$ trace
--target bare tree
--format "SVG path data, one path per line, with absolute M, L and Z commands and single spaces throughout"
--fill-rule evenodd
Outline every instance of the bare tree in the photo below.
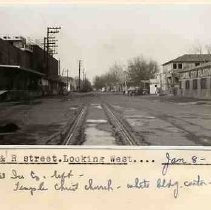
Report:
M 148 80 L 154 78 L 156 74 L 158 71 L 158 65 L 156 61 L 152 60 L 148 60 L 143 57 L 136 57 L 134 58 L 128 62 L 128 72 L 131 84 L 135 85 L 139 85 L 142 79 L 143 80 Z
M 211 44 L 207 44 L 206 46 L 205 44 L 205 48 L 207 52 L 207 54 L 211 54 Z
M 124 78 L 123 67 L 120 65 L 116 63 L 115 64 L 111 66 L 108 73 L 112 76 L 110 77 L 113 77 L 114 81 L 114 83 L 122 83 L 124 82 Z
M 131 84 L 132 85 L 140 85 L 141 80 L 148 80 L 154 78 L 156 74 L 158 71 L 158 65 L 156 61 L 152 60 L 148 60 L 142 57 L 136 57 L 128 61 L 128 69 L 127 71 L 123 71 L 123 67 L 122 66 L 115 63 L 115 64 L 111 66 L 108 72 L 103 75 L 95 77 L 94 82 L 94 86 L 98 89 L 102 88 L 103 87 L 109 87 L 111 90 L 114 86 L 119 87 L 125 85 L 125 80 L 127 75 L 127 82 Z
M 203 48 L 202 44 L 198 41 L 196 41 L 193 45 L 190 50 L 191 53 L 196 54 L 202 54 L 203 52 Z
M 101 89 L 103 87 L 109 87 L 109 89 L 111 89 L 115 86 L 120 85 L 124 83 L 124 78 L 123 67 L 121 65 L 114 63 L 109 69 L 109 71 L 104 74 L 100 76 L 96 76 L 94 80 L 94 85 L 96 89 Z
M 195 41 L 195 45 L 194 43 L 191 49 L 190 48 L 190 53 L 199 54 L 208 53 L 206 54 L 211 54 L 211 44 L 207 44 L 203 46 L 198 40 L 196 43 Z

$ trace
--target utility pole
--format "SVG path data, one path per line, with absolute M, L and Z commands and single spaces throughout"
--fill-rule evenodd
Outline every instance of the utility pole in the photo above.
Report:
M 48 38 L 44 37 L 44 63 L 46 60 L 46 51 L 47 45 L 46 47 L 47 43 L 47 39 Z
M 84 81 L 84 71 L 85 71 L 83 67 L 83 83 Z
M 125 82 L 124 86 L 125 84 L 125 86 L 124 90 L 126 95 L 128 92 L 127 83 L 127 79 L 128 75 L 127 71 L 123 71 L 124 76 L 125 78 L 124 77 Z
M 44 51 L 46 52 L 44 56 L 46 61 L 46 72 L 48 75 L 49 71 L 49 55 L 53 56 L 55 54 L 59 54 L 56 52 L 56 48 L 59 46 L 55 43 L 59 40 L 56 40 L 54 36 L 50 36 L 53 34 L 59 33 L 61 28 L 62 27 L 47 27 L 47 37 L 44 37 Z
M 83 67 L 83 84 L 82 82 L 83 87 L 82 87 L 84 90 L 85 81 L 84 72 L 85 74 L 85 69 Z
M 79 85 L 78 89 L 79 87 L 79 93 L 81 89 L 80 85 L 82 84 L 80 84 L 81 72 L 81 60 L 79 60 L 79 80 L 78 87 Z
M 58 61 L 58 75 L 61 75 L 60 64 L 60 58 Z
M 64 73 L 65 69 L 63 67 L 62 74 L 60 75 L 64 76 Z
M 68 90 L 69 83 L 68 78 L 68 68 L 67 70 L 67 92 Z

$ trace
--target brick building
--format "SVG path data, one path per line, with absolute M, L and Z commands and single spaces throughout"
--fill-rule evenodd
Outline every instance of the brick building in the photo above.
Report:
M 3 37 L 3 39 L 0 38 L 0 90 L 6 91 L 12 98 L 15 94 L 16 97 L 24 96 L 26 93 L 30 95 L 37 96 L 49 94 L 57 94 L 61 91 L 63 83 L 61 81 L 58 74 L 58 61 L 54 58 L 48 54 L 48 70 L 46 67 L 46 54 L 43 49 L 36 45 L 27 45 L 26 40 L 22 37 L 13 37 L 15 38 L 7 37 Z

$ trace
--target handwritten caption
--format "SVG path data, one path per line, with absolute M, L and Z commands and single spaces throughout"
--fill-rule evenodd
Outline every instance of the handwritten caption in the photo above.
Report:
M 145 191 L 149 190 L 164 191 L 169 191 L 176 200 L 185 189 L 211 187 L 211 177 L 209 180 L 201 174 L 200 171 L 193 173 L 191 177 L 182 179 L 180 175 L 169 175 L 170 171 L 173 172 L 174 167 L 197 166 L 210 165 L 206 160 L 206 158 L 193 155 L 187 158 L 173 156 L 170 152 L 166 152 L 161 162 L 157 162 L 154 160 L 135 159 L 130 156 L 112 156 L 106 157 L 90 156 L 73 156 L 63 155 L 61 158 L 55 155 L 45 156 L 35 155 L 24 156 L 20 158 L 15 154 L 10 155 L 0 154 L 0 188 L 2 183 L 7 182 L 10 190 L 16 193 L 23 193 L 28 194 L 31 196 L 36 196 L 40 194 L 54 191 L 59 193 L 63 192 L 67 193 L 90 192 L 103 192 L 110 193 L 122 190 L 123 191 Z M 90 175 L 89 172 L 81 167 L 74 168 L 74 164 L 81 165 L 86 164 L 91 166 L 100 164 L 105 165 L 120 165 L 122 173 L 131 169 L 128 166 L 136 164 L 137 171 L 138 172 L 127 178 L 127 174 L 125 180 L 121 181 L 112 174 L 106 176 L 105 178 L 101 175 L 96 174 L 96 176 Z M 150 165 L 150 167 L 158 167 L 159 173 L 154 176 L 146 176 L 144 172 L 146 164 Z M 62 169 L 57 169 L 57 165 L 68 163 L 67 167 L 62 167 Z M 22 171 L 22 167 L 16 166 L 19 165 L 27 165 L 27 170 Z M 41 165 L 38 171 L 31 165 Z M 48 167 L 48 173 L 44 172 L 43 168 Z M 56 165 L 53 167 L 48 165 L 54 164 Z M 5 166 L 10 166 L 9 169 Z

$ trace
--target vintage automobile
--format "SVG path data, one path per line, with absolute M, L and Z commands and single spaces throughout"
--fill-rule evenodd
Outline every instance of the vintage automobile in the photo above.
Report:
M 148 95 L 149 94 L 149 90 L 147 89 L 143 89 L 139 87 L 130 87 L 128 90 L 128 94 L 129 96 L 142 95 Z

